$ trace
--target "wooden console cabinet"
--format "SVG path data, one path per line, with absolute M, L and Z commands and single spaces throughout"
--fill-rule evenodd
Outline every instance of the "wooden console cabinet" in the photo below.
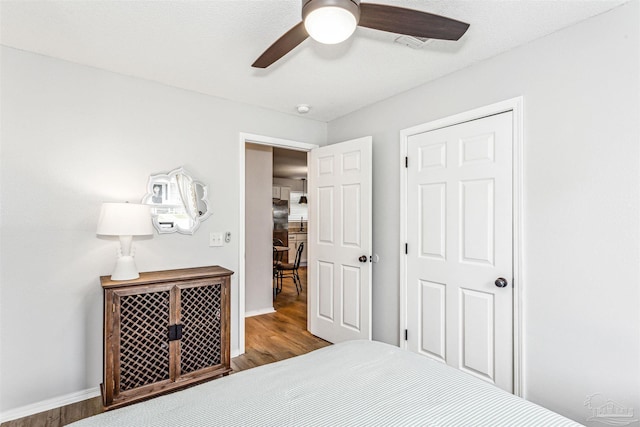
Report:
M 104 293 L 104 365 L 102 395 L 105 409 L 112 409 L 222 375 L 230 373 L 230 277 L 234 272 L 218 266 L 141 273 L 138 279 L 123 281 L 112 281 L 108 275 L 100 278 Z

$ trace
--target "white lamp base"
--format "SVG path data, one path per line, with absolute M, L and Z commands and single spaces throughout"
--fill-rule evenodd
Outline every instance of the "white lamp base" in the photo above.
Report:
M 126 256 L 120 256 L 117 261 L 115 269 L 111 276 L 111 280 L 128 280 L 135 279 L 139 278 L 139 274 L 133 256 L 128 255 Z

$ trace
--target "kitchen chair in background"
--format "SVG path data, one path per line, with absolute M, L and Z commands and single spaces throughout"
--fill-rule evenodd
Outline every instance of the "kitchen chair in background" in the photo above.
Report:
M 275 299 L 278 293 L 281 292 L 281 285 L 278 280 L 278 267 L 282 265 L 283 251 L 281 250 L 284 246 L 275 244 L 282 241 L 278 239 L 273 239 L 274 246 L 273 247 L 273 270 L 272 279 L 274 283 L 273 290 L 273 298 Z
M 304 246 L 304 242 L 300 242 L 297 250 L 295 260 L 293 264 L 289 263 L 281 263 L 276 266 L 277 276 L 277 282 L 278 280 L 277 288 L 282 289 L 282 282 L 285 277 L 290 277 L 293 279 L 298 295 L 302 289 L 302 287 L 298 271 L 300 264 L 301 256 Z

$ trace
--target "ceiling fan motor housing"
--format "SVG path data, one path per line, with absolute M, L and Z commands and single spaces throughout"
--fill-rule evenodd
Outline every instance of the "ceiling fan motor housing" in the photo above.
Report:
M 309 14 L 313 11 L 323 7 L 337 7 L 348 10 L 356 19 L 356 23 L 359 22 L 360 14 L 360 0 L 302 0 L 302 17 L 303 22 Z

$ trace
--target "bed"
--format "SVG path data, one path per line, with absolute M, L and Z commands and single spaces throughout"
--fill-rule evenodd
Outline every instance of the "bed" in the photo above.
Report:
M 555 413 L 503 391 L 477 378 L 425 357 L 383 343 L 366 341 L 351 341 L 323 348 L 301 356 L 241 372 L 178 392 L 88 418 L 72 424 L 73 427 L 134 426 L 200 427 L 207 426 L 360 426 L 391 425 L 452 426 L 576 426 L 580 425 Z

